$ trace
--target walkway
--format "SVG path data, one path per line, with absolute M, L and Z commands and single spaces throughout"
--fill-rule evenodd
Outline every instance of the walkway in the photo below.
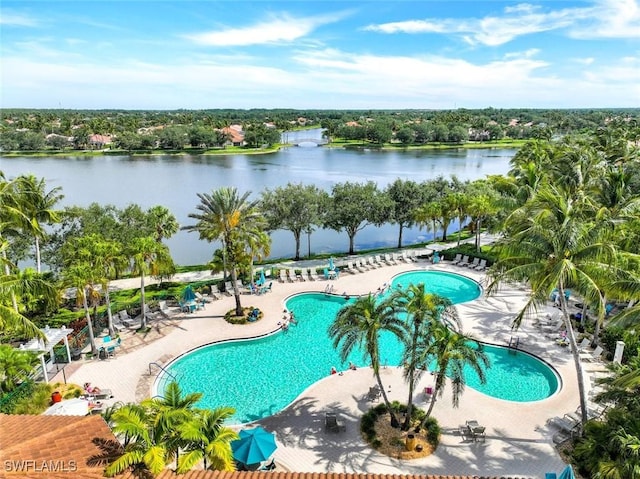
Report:
M 574 410 L 578 403 L 577 382 L 570 353 L 543 336 L 531 325 L 525 323 L 518 332 L 523 348 L 538 355 L 555 366 L 563 381 L 562 390 L 547 400 L 524 404 L 494 399 L 467 387 L 456 410 L 451 407 L 451 390 L 435 405 L 434 414 L 443 429 L 441 444 L 433 455 L 426 458 L 402 462 L 375 452 L 364 443 L 359 432 L 359 417 L 372 405 L 363 398 L 374 381 L 370 367 L 327 377 L 311 386 L 282 412 L 258 422 L 276 433 L 279 446 L 275 457 L 286 469 L 302 472 L 362 472 L 396 474 L 414 474 L 512 476 L 543 477 L 546 471 L 560 471 L 563 465 L 552 443 L 553 431 L 546 426 L 547 419 Z M 254 336 L 277 329 L 284 301 L 291 295 L 303 291 L 324 291 L 327 281 L 289 283 L 274 283 L 272 293 L 251 297 L 251 304 L 265 312 L 264 320 L 248 325 L 230 325 L 223 320 L 223 314 L 234 306 L 234 299 L 230 296 L 206 305 L 205 309 L 164 325 L 161 329 L 167 333 L 146 346 L 104 361 L 88 361 L 68 377 L 68 381 L 80 384 L 87 382 L 112 389 L 116 400 L 127 402 L 139 400 L 152 394 L 149 386 L 158 369 L 151 365 L 153 375 L 149 376 L 149 364 L 155 362 L 162 364 L 195 347 L 222 339 Z M 487 342 L 506 344 L 511 336 L 510 321 L 525 301 L 527 292 L 515 286 L 503 288 L 497 295 L 458 306 L 464 330 Z M 424 261 L 385 267 L 354 275 L 342 274 L 335 284 L 339 290 L 354 295 L 372 292 L 395 275 L 413 269 L 433 269 L 459 272 L 479 281 L 483 280 L 482 273 L 445 264 L 433 265 Z M 390 367 L 382 371 L 391 400 L 406 401 L 407 389 L 399 369 Z M 458 426 L 470 417 L 487 426 L 487 440 L 483 443 L 468 442 L 458 434 Z M 326 409 L 338 410 L 347 424 L 346 432 L 331 435 L 324 432 L 323 415 Z M 416 391 L 421 391 L 425 385 L 421 383 Z M 250 298 L 243 295 L 244 304 Z

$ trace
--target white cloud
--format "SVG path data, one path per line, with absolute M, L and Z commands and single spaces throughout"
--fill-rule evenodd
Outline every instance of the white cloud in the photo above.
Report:
M 337 21 L 349 13 L 344 12 L 332 15 L 325 15 L 313 17 L 293 17 L 287 14 L 274 15 L 267 21 L 253 25 L 240 28 L 228 28 L 216 31 L 184 35 L 184 37 L 198 44 L 213 46 L 243 46 L 261 44 L 289 43 L 306 36 L 320 26 Z
M 591 65 L 596 60 L 592 57 L 587 57 L 583 58 L 574 58 L 573 61 L 580 64 L 587 65 Z
M 540 53 L 540 50 L 536 48 L 532 48 L 525 51 L 519 52 L 514 52 L 506 53 L 504 57 L 506 58 L 504 59 L 521 58 L 531 58 L 535 56 L 539 53 Z
M 588 22 L 576 24 L 569 33 L 572 37 L 581 39 L 600 38 L 640 38 L 640 6 L 637 0 L 598 0 L 595 7 L 593 7 L 591 16 Z
M 577 7 L 545 11 L 539 5 L 521 4 L 504 8 L 503 15 L 493 15 L 477 18 L 455 19 L 451 18 L 439 19 L 408 20 L 367 26 L 365 30 L 389 34 L 401 33 L 412 34 L 426 33 L 459 34 L 464 41 L 472 45 L 479 44 L 494 46 L 505 44 L 520 36 L 553 30 L 566 29 L 571 37 L 583 39 L 592 38 L 640 38 L 640 6 L 637 0 L 598 0 L 593 6 Z
M 0 14 L 0 25 L 10 26 L 33 27 L 38 26 L 38 21 L 31 17 L 22 14 L 9 12 L 4 9 Z

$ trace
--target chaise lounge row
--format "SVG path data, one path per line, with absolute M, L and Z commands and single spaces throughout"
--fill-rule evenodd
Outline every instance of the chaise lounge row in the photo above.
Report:
M 468 255 L 457 254 L 455 258 L 452 260 L 451 264 L 462 267 L 466 267 L 480 271 L 484 271 L 487 267 L 487 260 L 475 256 L 470 262 L 470 256 Z

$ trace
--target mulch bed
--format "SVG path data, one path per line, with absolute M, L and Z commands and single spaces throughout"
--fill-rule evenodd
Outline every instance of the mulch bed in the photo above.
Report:
M 376 437 L 383 444 L 375 449 L 388 456 L 400 459 L 414 459 L 426 457 L 430 455 L 434 452 L 434 447 L 426 440 L 425 431 L 417 433 L 411 428 L 407 431 L 403 431 L 399 429 L 391 427 L 389 413 L 378 417 L 375 424 Z M 413 434 L 416 442 L 416 447 L 412 450 L 408 451 L 406 447 L 407 434 Z M 421 446 L 422 450 L 418 450 Z

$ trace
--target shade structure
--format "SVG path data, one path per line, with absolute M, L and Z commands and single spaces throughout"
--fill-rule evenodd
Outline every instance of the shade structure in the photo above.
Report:
M 575 479 L 575 476 L 571 465 L 567 465 L 563 471 L 562 471 L 558 477 L 558 479 Z
M 80 416 L 86 416 L 89 412 L 89 401 L 81 398 L 74 398 L 56 403 L 48 408 L 43 414 L 46 415 L 57 415 Z
M 184 289 L 182 293 L 182 299 L 187 302 L 194 301 L 196 297 L 195 293 L 190 285 L 189 285 L 184 288 Z
M 334 262 L 333 257 L 330 257 L 329 262 L 329 270 L 331 271 L 335 270 Z
M 274 452 L 277 448 L 274 434 L 267 431 L 260 427 L 243 430 L 239 432 L 240 438 L 231 443 L 234 459 L 239 462 L 248 466 L 260 463 L 267 460 Z

